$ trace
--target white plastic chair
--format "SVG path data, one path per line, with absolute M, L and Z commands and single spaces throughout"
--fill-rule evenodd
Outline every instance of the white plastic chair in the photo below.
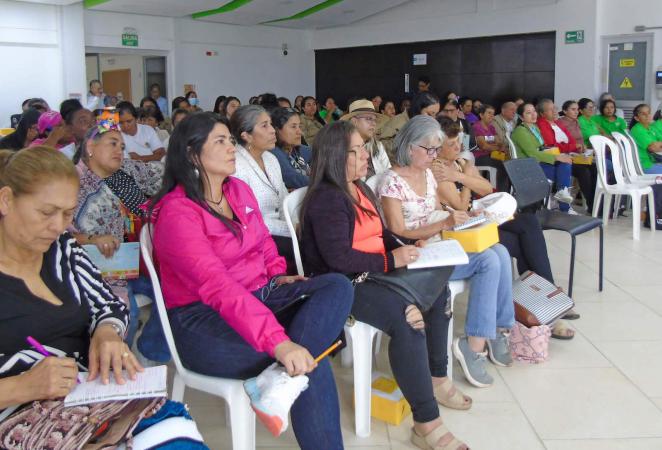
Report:
M 640 236 L 641 195 L 648 195 L 648 210 L 651 218 L 655 217 L 654 195 L 651 186 L 637 186 L 626 181 L 621 161 L 621 153 L 619 147 L 603 135 L 590 136 L 590 141 L 594 149 L 598 172 L 598 181 L 596 189 L 592 215 L 596 218 L 601 201 L 604 195 L 603 216 L 604 227 L 607 226 L 612 195 L 631 195 L 632 202 L 633 240 L 639 240 Z M 616 182 L 613 186 L 607 183 L 606 154 L 607 148 L 611 150 L 611 156 Z M 651 226 L 651 232 L 655 233 L 655 226 Z
M 488 179 L 494 190 L 495 188 L 496 190 L 497 182 L 497 170 L 495 167 L 487 166 L 476 166 L 476 169 L 480 172 L 487 172 L 488 174 Z
M 656 175 L 652 174 L 645 174 L 640 162 L 636 145 L 629 134 L 625 135 L 618 132 L 612 132 L 612 135 L 620 147 L 623 156 L 622 161 L 626 178 L 627 181 L 638 186 L 649 186 L 655 184 Z
M 232 448 L 236 450 L 255 450 L 255 415 L 250 405 L 250 401 L 244 390 L 242 380 L 230 379 L 209 376 L 196 373 L 184 367 L 182 363 L 176 347 L 162 293 L 159 278 L 155 269 L 152 257 L 153 248 L 151 236 L 151 225 L 146 225 L 142 228 L 140 238 L 142 255 L 150 276 L 154 292 L 158 313 L 169 349 L 176 367 L 172 393 L 172 399 L 182 403 L 186 386 L 223 398 L 227 402 L 232 436 Z
M 509 134 L 506 134 L 506 138 L 508 142 L 510 150 L 511 155 L 511 159 L 517 159 L 517 151 L 516 147 Z

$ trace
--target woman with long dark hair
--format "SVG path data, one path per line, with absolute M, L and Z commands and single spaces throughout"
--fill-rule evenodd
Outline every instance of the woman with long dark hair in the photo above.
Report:
M 37 125 L 41 112 L 34 108 L 30 108 L 23 113 L 15 131 L 0 140 L 0 149 L 8 149 L 16 151 L 28 147 L 38 136 L 38 129 Z
M 152 218 L 154 222 L 154 250 L 159 262 L 163 292 L 175 340 L 185 367 L 207 375 L 242 379 L 256 376 L 276 360 L 284 365 L 290 375 L 308 374 L 310 385 L 294 403 L 290 413 L 299 446 L 304 449 L 343 449 L 338 398 L 329 360 L 316 364 L 313 358 L 323 352 L 341 332 L 352 303 L 351 283 L 342 275 L 330 274 L 309 279 L 299 276 L 285 276 L 285 260 L 279 256 L 259 211 L 258 202 L 247 184 L 234 177 L 236 156 L 234 142 L 225 119 L 219 119 L 212 113 L 196 113 L 185 118 L 175 129 L 171 137 L 162 189 L 154 198 Z M 277 311 L 289 307 L 295 310 L 286 316 L 277 316 Z M 310 297 L 301 302 L 302 295 Z
M 271 114 L 272 124 L 276 131 L 276 147 L 270 151 L 277 158 L 281 168 L 284 183 L 288 189 L 296 189 L 308 185 L 308 177 L 310 170 L 310 164 L 312 157 L 312 150 L 301 142 L 302 134 L 300 117 L 296 110 L 292 108 L 276 108 Z
M 412 409 L 414 418 L 412 440 L 418 448 L 429 449 L 461 450 L 468 448 L 449 432 L 440 417 L 438 403 L 457 409 L 471 408 L 471 399 L 460 393 L 447 376 L 447 336 L 449 317 L 445 314 L 447 291 L 443 292 L 425 313 L 386 286 L 368 280 L 358 282 L 362 277 L 356 276 L 365 272 L 386 273 L 415 261 L 420 256 L 415 245 L 402 245 L 402 241 L 412 244 L 412 240 L 396 236 L 384 226 L 374 194 L 361 180 L 367 173 L 369 155 L 362 137 L 351 122 L 339 121 L 323 128 L 315 139 L 310 185 L 302 206 L 301 214 L 304 266 L 309 273 L 317 275 L 337 271 L 357 280 L 354 292 L 352 314 L 356 319 L 380 329 L 390 336 L 389 359 L 397 383 Z

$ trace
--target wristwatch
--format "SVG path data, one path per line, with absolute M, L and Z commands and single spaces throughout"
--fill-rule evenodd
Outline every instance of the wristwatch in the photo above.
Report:
M 99 325 L 108 325 L 113 328 L 120 338 L 123 338 L 123 331 L 121 327 L 114 323 L 110 322 L 105 322 Z

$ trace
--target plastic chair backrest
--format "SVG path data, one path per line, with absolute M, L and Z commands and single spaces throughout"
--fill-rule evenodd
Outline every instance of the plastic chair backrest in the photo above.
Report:
M 286 196 L 283 204 L 285 219 L 290 232 L 297 270 L 298 275 L 304 275 L 302 260 L 299 245 L 297 234 L 297 227 L 299 224 L 299 213 L 308 187 L 302 187 L 291 192 Z
M 162 327 L 169 350 L 175 363 L 176 369 L 178 373 L 183 374 L 187 372 L 182 363 L 177 350 L 171 328 L 160 284 L 160 281 L 153 262 L 152 224 L 148 223 L 143 226 L 140 235 L 140 242 L 141 254 L 149 273 L 153 288 L 154 298 Z
M 506 136 L 510 150 L 511 155 L 511 159 L 517 159 L 517 151 L 516 147 L 509 134 L 506 133 Z
M 546 176 L 537 160 L 533 158 L 521 158 L 504 161 L 504 166 L 512 185 L 514 189 L 514 195 L 517 201 L 519 209 L 534 205 L 542 201 L 549 196 L 551 188 Z
M 628 183 L 624 175 L 621 152 L 620 146 L 619 146 L 609 139 L 600 135 L 593 135 L 589 139 L 595 152 L 598 175 L 603 186 L 608 186 L 607 178 L 606 155 L 606 151 L 610 149 L 611 159 L 613 169 L 614 177 L 616 181 L 615 185 L 619 187 L 626 186 Z
M 626 167 L 629 166 L 630 172 L 633 176 L 641 176 L 645 175 L 640 159 L 639 160 L 638 148 L 629 132 L 626 129 L 625 134 L 614 132 L 612 134 L 623 150 L 625 158 Z
M 376 195 L 378 195 L 378 188 L 384 178 L 385 178 L 386 172 L 382 172 L 384 173 L 376 174 L 374 175 L 367 180 L 366 183 L 375 194 Z
M 611 134 L 618 145 L 622 156 L 621 161 L 623 165 L 624 172 L 626 179 L 630 182 L 634 181 L 639 175 L 636 170 L 636 166 L 633 155 L 631 145 L 626 136 L 618 132 L 612 132 Z

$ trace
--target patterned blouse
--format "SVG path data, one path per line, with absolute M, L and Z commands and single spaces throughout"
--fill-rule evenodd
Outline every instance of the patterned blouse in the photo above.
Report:
M 391 169 L 384 174 L 384 180 L 380 183 L 379 192 L 379 196 L 387 197 L 397 199 L 402 202 L 402 210 L 406 229 L 413 230 L 434 222 L 437 198 L 436 195 L 437 183 L 430 169 L 427 169 L 425 174 L 427 187 L 425 196 L 419 196 L 411 187 L 408 182 L 394 171 Z

